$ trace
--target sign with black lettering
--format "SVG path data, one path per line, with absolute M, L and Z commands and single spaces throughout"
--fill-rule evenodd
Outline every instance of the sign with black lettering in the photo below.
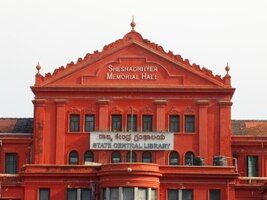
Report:
M 91 132 L 90 135 L 90 149 L 121 150 L 173 150 L 173 133 L 165 132 Z

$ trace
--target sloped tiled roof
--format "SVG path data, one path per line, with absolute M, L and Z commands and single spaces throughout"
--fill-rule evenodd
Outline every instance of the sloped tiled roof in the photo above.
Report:
M 235 135 L 244 135 L 261 136 L 267 136 L 267 120 L 232 120 L 232 134 Z
M 0 133 L 32 133 L 33 131 L 33 118 L 0 118 Z

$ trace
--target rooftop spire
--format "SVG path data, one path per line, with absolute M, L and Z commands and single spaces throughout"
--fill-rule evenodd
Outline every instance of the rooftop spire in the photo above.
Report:
M 227 64 L 225 68 L 225 69 L 227 73 L 228 76 L 229 74 L 230 67 L 229 66 L 227 61 Z
M 132 31 L 136 31 L 134 29 L 136 25 L 136 23 L 134 21 L 134 16 L 132 16 L 132 22 L 130 24 L 132 28 Z
M 37 71 L 37 74 L 41 74 L 38 72 L 40 72 L 41 68 L 41 66 L 39 62 L 38 63 L 36 67 Z

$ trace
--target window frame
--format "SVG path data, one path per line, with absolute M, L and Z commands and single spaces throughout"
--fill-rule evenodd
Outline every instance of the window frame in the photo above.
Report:
M 168 128 L 169 132 L 171 132 L 180 133 L 181 131 L 181 125 L 180 127 L 181 122 L 181 118 L 179 114 L 169 114 L 169 127 Z M 177 117 L 177 131 L 172 129 L 172 119 L 173 117 Z
M 132 161 L 131 162 L 133 163 L 137 162 L 137 155 L 135 151 L 132 151 Z M 130 151 L 129 150 L 126 154 L 126 162 L 130 162 Z
M 68 159 L 69 157 L 68 162 L 69 160 L 68 164 L 71 165 L 79 165 L 79 155 L 78 151 L 74 150 L 73 150 L 71 151 L 70 151 L 69 155 Z M 72 153 L 76 153 L 77 157 L 77 163 L 71 163 L 71 155 Z
M 87 162 L 94 162 L 94 155 L 93 151 L 89 150 L 88 150 L 84 152 L 84 163 Z M 86 161 L 86 154 L 90 154 L 92 158 L 92 161 Z
M 213 188 L 211 189 L 209 189 L 209 200 L 221 200 L 222 198 L 221 199 L 222 192 L 221 194 L 221 189 Z M 219 191 L 219 199 L 217 199 L 211 198 L 211 192 L 213 191 Z
M 194 152 L 190 151 L 188 151 L 185 153 L 184 160 L 184 165 L 191 166 L 195 165 L 194 164 L 194 160 L 195 156 Z M 191 156 L 191 162 L 189 163 L 187 163 L 187 157 L 186 159 L 187 154 L 191 154 L 194 156 Z
M 96 123 L 95 119 L 96 121 L 95 114 L 85 114 L 84 117 L 84 132 L 88 132 L 87 133 L 95 131 L 95 124 Z M 86 117 L 93 117 L 93 123 L 92 121 L 93 125 L 92 130 L 91 130 L 87 130 L 87 126 L 86 126 L 88 122 L 89 124 L 89 129 L 90 129 L 90 121 L 85 120 L 88 118 Z
M 48 200 L 52 199 L 51 198 L 51 193 L 50 188 L 39 188 L 38 195 L 38 200 L 44 200 L 40 198 L 41 196 L 41 191 L 48 191 Z
M 259 166 L 260 166 L 259 163 L 260 159 L 259 161 L 259 156 L 257 155 L 247 155 L 246 158 L 246 170 L 247 168 L 246 173 L 247 177 L 259 177 L 259 171 L 260 173 Z M 256 158 L 257 160 L 256 165 L 256 176 L 250 176 L 250 173 L 253 173 L 254 175 L 255 172 L 250 172 L 248 171 L 253 169 L 249 169 L 249 160 L 250 156 L 252 158 Z
M 172 166 L 175 166 L 180 165 L 180 156 L 178 152 L 176 151 L 171 151 L 169 154 L 169 163 L 168 164 Z M 173 155 L 171 154 L 176 154 L 177 156 L 177 161 L 178 159 L 177 164 L 171 162 L 171 159 L 174 159 L 170 157 Z
M 192 133 L 196 133 L 196 115 L 194 114 L 185 114 L 184 117 L 184 133 L 188 134 Z M 194 126 L 193 127 L 192 129 L 194 130 L 187 130 L 189 129 L 188 126 L 187 125 L 188 123 L 187 118 L 189 117 L 193 117 L 194 120 L 192 124 L 192 122 L 190 123 Z
M 121 153 L 118 151 L 113 151 L 111 154 L 111 163 L 121 163 L 122 161 Z M 119 156 L 119 161 L 117 162 L 113 162 L 115 157 L 112 157 L 116 154 L 120 155 Z
M 121 132 L 122 130 L 122 115 L 120 114 L 112 114 L 111 117 L 111 131 L 116 132 Z M 114 124 L 113 126 L 114 120 L 113 122 L 114 118 L 112 117 L 119 117 L 120 121 L 120 125 L 119 129 L 114 129 Z M 118 123 L 117 121 L 116 123 Z
M 142 132 L 153 132 L 153 115 L 151 114 L 143 114 L 142 117 Z M 146 120 L 145 119 L 148 117 L 151 118 L 151 123 L 149 129 L 145 129 L 145 123 L 148 123 L 144 121 Z
M 67 130 L 71 133 L 77 133 L 81 132 L 81 115 L 78 113 L 70 113 L 69 116 L 69 130 Z M 78 126 L 78 130 L 74 129 L 76 130 L 72 130 L 72 117 L 75 117 L 73 116 L 78 116 L 79 117 Z
M 137 114 L 132 114 L 134 115 L 130 114 L 127 114 L 127 132 L 131 132 L 130 131 L 133 132 L 137 132 L 138 124 L 138 120 L 137 122 L 138 118 Z M 131 131 L 131 121 L 129 121 L 133 115 L 133 130 Z
M 19 159 L 18 153 L 14 152 L 6 152 L 5 155 L 5 173 L 8 174 L 16 174 L 18 173 L 18 169 Z M 9 156 L 15 156 L 12 159 L 12 161 L 9 161 L 7 160 Z M 12 167 L 10 170 L 10 164 L 12 165 L 11 168 Z
M 153 163 L 153 157 L 151 152 L 149 151 L 144 151 L 142 154 L 142 163 Z M 145 157 L 144 156 L 145 154 L 149 154 L 150 156 L 150 162 L 144 162 Z

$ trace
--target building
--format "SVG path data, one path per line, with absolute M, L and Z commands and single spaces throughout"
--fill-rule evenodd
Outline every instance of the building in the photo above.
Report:
M 224 77 L 213 75 L 212 71 L 191 63 L 179 55 L 175 55 L 170 51 L 166 53 L 161 46 L 143 38 L 135 29 L 135 23 L 131 22 L 132 30 L 122 38 L 104 47 L 101 52 L 97 51 L 78 59 L 76 63 L 71 62 L 65 67 L 59 67 L 52 73 L 40 74 L 41 67 L 38 63 L 35 84 L 31 88 L 35 96 L 33 101 L 34 109 L 34 119 L 0 119 L 0 199 L 41 200 L 99 200 L 168 200 L 256 200 L 267 199 L 267 121 L 231 120 L 231 100 L 235 90 L 231 85 L 230 67 L 226 66 L 226 73 Z

